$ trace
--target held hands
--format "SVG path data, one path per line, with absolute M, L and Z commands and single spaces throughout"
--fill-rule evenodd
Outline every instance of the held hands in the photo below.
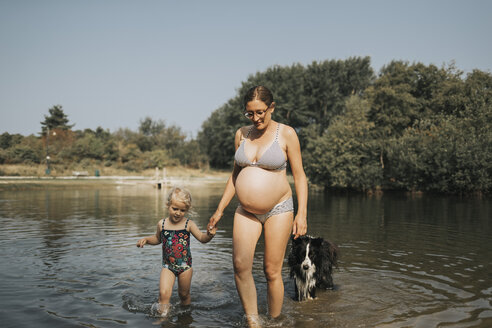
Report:
M 212 236 L 210 237 L 214 237 L 216 233 L 217 229 L 216 227 L 212 227 L 208 226 L 207 229 L 207 235 Z
M 215 212 L 210 219 L 208 224 L 207 227 L 207 234 L 214 235 L 215 235 L 217 228 L 217 224 L 223 215 L 223 213 L 219 213 Z
M 292 234 L 294 235 L 294 239 L 296 239 L 300 236 L 305 235 L 307 231 L 307 220 L 305 215 L 301 215 L 297 214 L 294 220 L 293 225 L 293 230 Z

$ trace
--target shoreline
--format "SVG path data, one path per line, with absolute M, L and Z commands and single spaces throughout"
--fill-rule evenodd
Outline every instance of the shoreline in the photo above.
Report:
M 159 178 L 148 176 L 105 176 L 101 177 L 91 176 L 86 177 L 68 176 L 47 177 L 29 176 L 0 176 L 0 191 L 25 190 L 63 187 L 61 188 L 78 187 L 92 187 L 96 186 L 100 187 L 129 186 L 140 186 L 158 189 L 175 185 L 184 185 L 209 184 L 220 183 L 225 184 L 229 176 L 225 174 L 217 174 L 207 175 L 205 174 L 201 176 L 167 176 L 164 178 Z
M 168 187 L 174 185 L 189 185 L 217 183 L 225 183 L 230 176 L 230 171 L 222 170 L 191 168 L 180 166 L 174 166 L 129 172 L 125 170 L 109 167 L 70 167 L 72 168 L 54 166 L 50 175 L 46 174 L 44 165 L 35 165 L 31 166 L 23 165 L 10 165 L 0 164 L 0 191 L 5 190 L 22 190 L 54 188 L 84 188 L 124 186 L 137 186 L 154 188 L 158 189 Z

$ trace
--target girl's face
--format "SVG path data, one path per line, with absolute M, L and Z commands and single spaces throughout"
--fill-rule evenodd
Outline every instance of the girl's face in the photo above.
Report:
M 181 221 L 188 210 L 188 206 L 184 203 L 176 200 L 171 200 L 171 203 L 168 209 L 169 213 L 169 218 L 173 223 L 177 223 Z
M 255 100 L 250 101 L 246 104 L 245 113 L 249 119 L 253 122 L 254 126 L 259 130 L 262 130 L 266 128 L 271 120 L 271 115 L 275 108 L 275 103 L 273 103 L 268 107 L 263 101 L 255 99 Z

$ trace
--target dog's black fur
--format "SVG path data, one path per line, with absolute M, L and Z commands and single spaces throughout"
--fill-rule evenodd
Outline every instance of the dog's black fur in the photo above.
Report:
M 315 298 L 316 288 L 325 289 L 333 289 L 332 269 L 337 266 L 339 251 L 337 245 L 319 237 L 317 238 L 309 236 L 302 236 L 292 240 L 291 250 L 288 258 L 288 262 L 290 269 L 290 277 L 294 278 L 295 292 L 295 298 L 299 301 L 306 299 L 311 299 Z M 306 251 L 309 245 L 309 251 L 306 258 Z

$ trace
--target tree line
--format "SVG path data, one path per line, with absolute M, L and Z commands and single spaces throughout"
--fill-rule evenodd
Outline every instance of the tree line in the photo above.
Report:
M 492 74 L 477 69 L 465 75 L 452 64 L 443 67 L 398 61 L 390 62 L 376 75 L 370 65 L 370 57 L 356 57 L 345 60 L 329 60 L 304 66 L 297 64 L 287 67 L 276 66 L 250 76 L 239 89 L 236 96 L 214 112 L 203 124 L 197 140 L 208 155 L 212 167 L 228 167 L 232 166 L 234 132 L 242 125 L 250 123 L 242 116 L 242 96 L 251 86 L 261 84 L 273 90 L 277 106 L 273 119 L 296 128 L 301 143 L 304 166 L 310 182 L 328 188 L 360 190 L 391 189 L 456 193 L 490 192 L 492 185 Z
M 208 164 L 205 156 L 200 153 L 196 139 L 187 140 L 186 134 L 177 126 L 173 125 L 167 126 L 164 120 L 154 120 L 148 116 L 141 120 L 137 131 L 133 131 L 127 128 L 121 128 L 112 133 L 100 127 L 96 129 L 72 130 L 73 125 L 68 124 L 68 119 L 61 105 L 56 105 L 49 109 L 50 115 L 45 115 L 40 136 L 31 135 L 26 137 L 18 134 L 10 134 L 6 132 L 0 135 L 0 163 L 7 164 L 38 164 L 45 163 L 48 155 L 51 165 L 61 165 L 67 168 L 76 164 L 83 167 L 98 165 L 123 169 L 130 171 L 139 171 L 150 168 L 180 165 L 197 168 L 201 168 Z
M 330 188 L 364 191 L 379 189 L 391 189 L 456 193 L 491 192 L 492 182 L 492 73 L 478 70 L 465 74 L 452 64 L 441 67 L 393 60 L 376 74 L 371 67 L 370 57 L 353 57 L 345 60 L 328 60 L 307 65 L 274 66 L 250 76 L 242 83 L 235 96 L 213 112 L 203 124 L 196 138 L 188 140 L 178 126 L 167 126 L 163 120 L 142 119 L 138 131 L 120 129 L 112 133 L 104 129 L 73 131 L 68 122 L 52 124 L 47 119 L 57 115 L 54 106 L 44 120 L 41 136 L 22 136 L 5 133 L 0 136 L 0 163 L 42 163 L 47 141 L 58 161 L 99 162 L 108 166 L 118 166 L 129 170 L 176 165 L 199 167 L 232 168 L 235 130 L 250 122 L 243 117 L 242 97 L 251 86 L 263 84 L 272 90 L 277 104 L 274 119 L 295 128 L 300 139 L 305 169 L 311 183 Z M 56 133 L 55 137 L 46 134 L 48 129 Z

